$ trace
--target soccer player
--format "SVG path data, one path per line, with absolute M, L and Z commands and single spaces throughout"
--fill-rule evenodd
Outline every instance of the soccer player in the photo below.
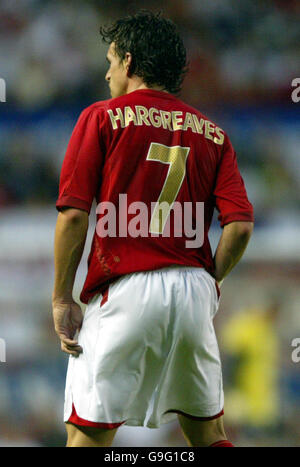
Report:
M 61 341 L 61 349 L 70 355 L 66 382 L 64 415 L 68 436 L 67 446 L 110 446 L 118 427 L 123 424 L 155 428 L 177 417 L 189 446 L 232 447 L 223 428 L 223 397 L 221 364 L 213 323 L 219 302 L 219 285 L 240 259 L 250 238 L 253 226 L 253 209 L 248 199 L 238 167 L 235 152 L 226 133 L 200 112 L 177 98 L 186 70 L 186 51 L 174 24 L 160 15 L 142 11 L 101 29 L 102 38 L 109 44 L 107 55 L 109 66 L 106 76 L 112 99 L 94 103 L 82 112 L 71 137 L 61 171 L 59 194 L 56 206 L 59 211 L 55 237 L 55 280 L 52 299 L 55 329 Z M 87 306 L 84 314 L 72 296 L 74 280 L 86 240 L 89 213 L 94 199 L 97 203 L 97 224 L 88 261 L 88 272 L 80 298 Z M 208 238 L 214 207 L 218 210 L 222 234 L 213 258 Z M 152 413 L 146 422 L 146 415 L 151 399 L 153 403 Z

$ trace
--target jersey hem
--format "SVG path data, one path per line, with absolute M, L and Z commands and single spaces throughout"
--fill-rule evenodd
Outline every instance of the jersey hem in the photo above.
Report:
M 247 222 L 254 222 L 254 217 L 253 213 L 249 212 L 243 212 L 245 213 L 239 212 L 235 212 L 237 213 L 232 213 L 226 214 L 223 216 L 219 216 L 219 221 L 221 218 L 221 227 L 223 227 L 227 224 L 231 223 L 232 222 L 242 221 Z
M 87 211 L 89 214 L 91 208 L 90 204 L 84 200 L 74 197 L 68 195 L 64 195 L 57 200 L 56 204 L 56 208 L 58 211 L 63 207 L 68 207 L 75 208 Z

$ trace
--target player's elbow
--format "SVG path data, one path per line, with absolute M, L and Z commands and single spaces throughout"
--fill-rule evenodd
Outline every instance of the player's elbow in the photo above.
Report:
M 88 221 L 88 212 L 80 209 L 72 208 L 65 208 L 60 212 L 60 216 L 64 218 L 64 221 L 69 223 L 72 224 L 86 224 Z
M 240 236 L 249 240 L 252 234 L 254 226 L 254 223 L 252 222 L 242 222 L 238 223 L 242 225 L 239 226 L 239 232 Z
M 254 223 L 252 222 L 239 222 L 237 228 L 237 236 L 239 237 L 240 241 L 246 244 L 248 243 L 251 237 L 253 231 Z
M 244 241 L 249 241 L 250 238 L 252 234 L 254 226 L 254 222 L 238 221 L 237 222 L 233 222 L 227 226 L 224 227 L 226 227 L 230 230 L 234 237 Z

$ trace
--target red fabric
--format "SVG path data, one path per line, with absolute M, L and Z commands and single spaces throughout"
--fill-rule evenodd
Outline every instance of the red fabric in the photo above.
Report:
M 102 296 L 103 294 L 102 299 L 100 305 L 100 307 L 104 305 L 107 302 L 108 298 L 108 289 L 109 291 L 108 287 L 103 291 Z
M 223 440 L 216 442 L 209 446 L 210 447 L 234 447 L 234 445 L 227 440 Z
M 109 429 L 113 429 L 118 427 L 122 425 L 124 422 L 118 423 L 101 423 L 89 421 L 79 417 L 76 412 L 74 405 L 73 403 L 72 406 L 72 413 L 69 419 L 67 421 L 76 425 L 91 427 Z
M 215 280 L 216 291 L 217 289 L 217 294 L 218 298 L 220 298 L 221 292 L 220 293 L 220 288 L 217 282 Z
M 72 134 L 63 163 L 60 180 L 59 195 L 56 205 L 57 209 L 67 206 L 90 211 L 94 198 L 97 204 L 107 202 L 116 209 L 116 236 L 100 236 L 95 232 L 88 263 L 88 272 L 80 298 L 84 303 L 118 277 L 134 272 L 159 269 L 167 266 L 176 265 L 203 267 L 211 274 L 214 268 L 208 233 L 215 207 L 219 212 L 220 226 L 233 221 L 253 221 L 253 209 L 248 199 L 242 178 L 238 169 L 235 152 L 225 132 L 218 127 L 198 111 L 166 92 L 145 89 L 135 91 L 120 97 L 95 103 L 82 112 Z M 147 158 L 152 142 L 169 147 L 179 146 L 189 149 L 184 178 L 175 199 L 183 207 L 185 202 L 191 203 L 194 225 L 196 217 L 196 202 L 204 202 L 204 241 L 201 247 L 186 248 L 186 241 L 192 240 L 184 233 L 180 238 L 174 235 L 174 213 L 171 209 L 169 217 L 170 237 L 148 235 L 135 237 L 127 234 L 130 223 L 140 212 L 128 212 L 128 206 L 137 201 L 141 201 L 148 207 L 148 227 L 150 222 L 151 203 L 157 203 L 171 164 Z M 97 213 L 97 222 L 106 215 L 106 211 Z M 125 205 L 119 198 L 120 193 L 127 196 Z M 172 121 L 166 120 L 160 110 L 172 117 Z M 157 117 L 162 123 L 157 123 Z M 124 225 L 126 232 L 123 236 Z

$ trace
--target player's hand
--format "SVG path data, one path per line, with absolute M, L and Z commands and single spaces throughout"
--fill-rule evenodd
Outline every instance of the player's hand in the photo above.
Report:
M 52 303 L 54 326 L 56 332 L 61 342 L 61 350 L 64 352 L 77 357 L 82 353 L 82 348 L 74 337 L 77 331 L 79 331 L 82 325 L 83 315 L 80 305 L 75 302 L 76 301 L 70 300 L 67 304 L 65 301 L 57 299 L 53 299 Z

